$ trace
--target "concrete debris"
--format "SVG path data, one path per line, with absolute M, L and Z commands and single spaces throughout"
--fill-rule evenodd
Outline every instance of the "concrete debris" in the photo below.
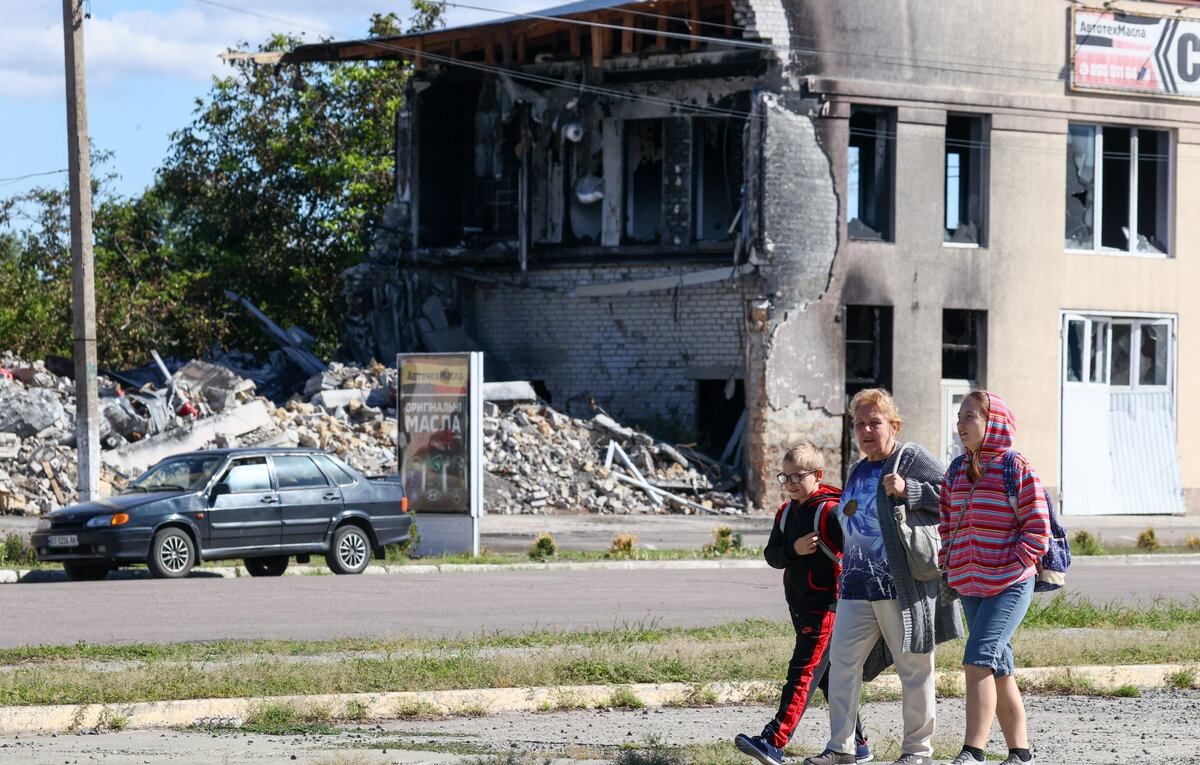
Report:
M 396 370 L 377 363 L 361 368 L 333 362 L 307 379 L 304 395 L 296 394 L 279 406 L 255 392 L 255 382 L 218 363 L 192 361 L 178 365 L 162 387 L 125 388 L 111 377 L 100 376 L 102 495 L 109 495 L 159 459 L 184 450 L 246 446 L 302 446 L 328 449 L 368 476 L 397 474 Z M 540 403 L 528 382 L 488 383 L 484 421 L 485 511 L 492 513 L 592 512 L 596 513 L 743 512 L 740 478 L 723 465 L 687 449 L 666 444 L 600 413 L 591 419 L 576 419 Z M 0 354 L 0 383 L 0 513 L 34 515 L 77 502 L 73 380 L 48 371 L 41 362 L 28 363 L 10 354 Z M 605 468 L 605 453 L 615 447 L 624 455 L 620 467 Z
M 744 498 L 728 490 L 740 488 L 741 479 L 721 465 L 689 461 L 679 450 L 644 433 L 621 425 L 602 412 L 589 420 L 572 418 L 543 404 L 522 403 L 504 407 L 490 401 L 484 405 L 485 505 L 487 512 L 501 514 L 575 512 L 612 513 L 616 514 L 655 513 L 745 512 Z M 614 453 L 614 447 L 629 460 L 606 468 L 606 455 Z

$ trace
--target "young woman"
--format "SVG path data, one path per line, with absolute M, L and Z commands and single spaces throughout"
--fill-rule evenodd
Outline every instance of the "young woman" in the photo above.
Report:
M 970 765 L 982 762 L 993 719 L 998 717 L 1010 753 L 1003 765 L 1025 765 L 1034 759 L 1029 746 L 1025 710 L 1015 679 L 1011 639 L 1030 606 L 1039 560 L 1049 546 L 1049 516 L 1039 478 L 1022 455 L 1015 453 L 1006 458 L 1015 434 L 1015 418 L 999 396 L 975 390 L 961 402 L 958 419 L 958 434 L 966 451 L 951 464 L 940 491 L 940 563 L 950 587 L 959 593 L 969 632 L 963 660 L 966 683 L 966 729 L 962 751 L 951 765 Z

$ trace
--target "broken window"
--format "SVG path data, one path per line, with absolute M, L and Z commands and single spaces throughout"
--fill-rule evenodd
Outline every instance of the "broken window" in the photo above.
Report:
M 625 215 L 624 238 L 628 243 L 657 243 L 661 236 L 663 224 L 662 206 L 663 192 L 663 125 L 661 120 L 635 120 L 625 122 L 624 180 L 624 211 Z
M 514 242 L 518 237 L 520 163 L 516 151 L 519 135 L 518 119 L 504 124 L 498 104 L 494 102 L 494 85 L 489 83 L 439 84 L 420 93 L 417 111 L 417 198 L 418 244 L 422 247 L 486 247 L 499 242 Z
M 1070 125 L 1068 137 L 1066 203 L 1066 249 L 1120 253 L 1168 254 L 1169 249 L 1170 170 L 1171 150 L 1169 133 L 1165 131 L 1109 126 Z
M 986 199 L 987 141 L 985 118 L 980 116 L 948 115 L 945 136 L 945 220 L 944 241 L 955 244 L 983 245 Z
M 1086 383 L 1133 389 L 1169 386 L 1172 344 L 1170 320 L 1151 318 L 1105 317 L 1069 317 L 1067 323 L 1065 366 L 1065 380 L 1071 383 Z
M 741 214 L 743 167 L 742 137 L 745 123 L 739 119 L 694 118 L 693 123 L 693 177 L 695 186 L 694 205 L 695 241 L 719 241 L 732 239 Z
M 845 341 L 846 391 L 848 398 L 860 390 L 873 387 L 891 388 L 892 351 L 892 307 L 846 305 L 845 311 Z
M 602 176 L 602 152 L 591 153 L 590 141 L 564 142 L 563 151 L 564 178 L 567 212 L 565 223 L 565 241 L 570 244 L 599 244 L 601 240 L 604 187 Z
M 943 311 L 942 364 L 942 379 L 953 379 L 969 381 L 973 384 L 981 384 L 983 377 L 981 370 L 982 353 L 986 328 L 986 311 L 947 309 Z
M 847 196 L 848 237 L 859 239 L 890 239 L 893 179 L 894 110 L 853 106 L 849 123 L 849 134 Z

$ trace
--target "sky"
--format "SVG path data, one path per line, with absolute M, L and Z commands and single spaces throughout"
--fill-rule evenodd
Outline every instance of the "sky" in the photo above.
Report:
M 84 27 L 89 132 L 93 148 L 115 153 L 106 169 L 117 174 L 116 193 L 135 196 L 149 186 L 168 149 L 170 133 L 190 124 L 197 101 L 209 92 L 212 77 L 228 70 L 218 55 L 244 41 L 254 48 L 272 33 L 293 33 L 313 43 L 321 38 L 356 39 L 366 35 L 371 14 L 393 12 L 406 21 L 412 13 L 408 1 L 362 0 L 86 0 L 85 8 L 91 15 Z M 65 185 L 67 161 L 65 86 L 61 0 L 0 0 L 0 197 L 7 197 L 37 186 Z M 509 12 L 556 6 L 554 0 L 465 0 L 472 5 Z M 449 26 L 498 19 L 501 14 L 448 7 L 446 17 Z

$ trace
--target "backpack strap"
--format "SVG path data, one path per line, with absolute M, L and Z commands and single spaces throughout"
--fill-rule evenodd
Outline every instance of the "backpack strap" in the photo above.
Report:
M 814 509 L 814 530 L 817 534 L 819 549 L 835 563 L 840 563 L 840 557 L 827 541 L 827 526 L 831 512 L 830 508 L 839 500 L 840 494 L 836 496 L 825 494 L 819 496 Z

